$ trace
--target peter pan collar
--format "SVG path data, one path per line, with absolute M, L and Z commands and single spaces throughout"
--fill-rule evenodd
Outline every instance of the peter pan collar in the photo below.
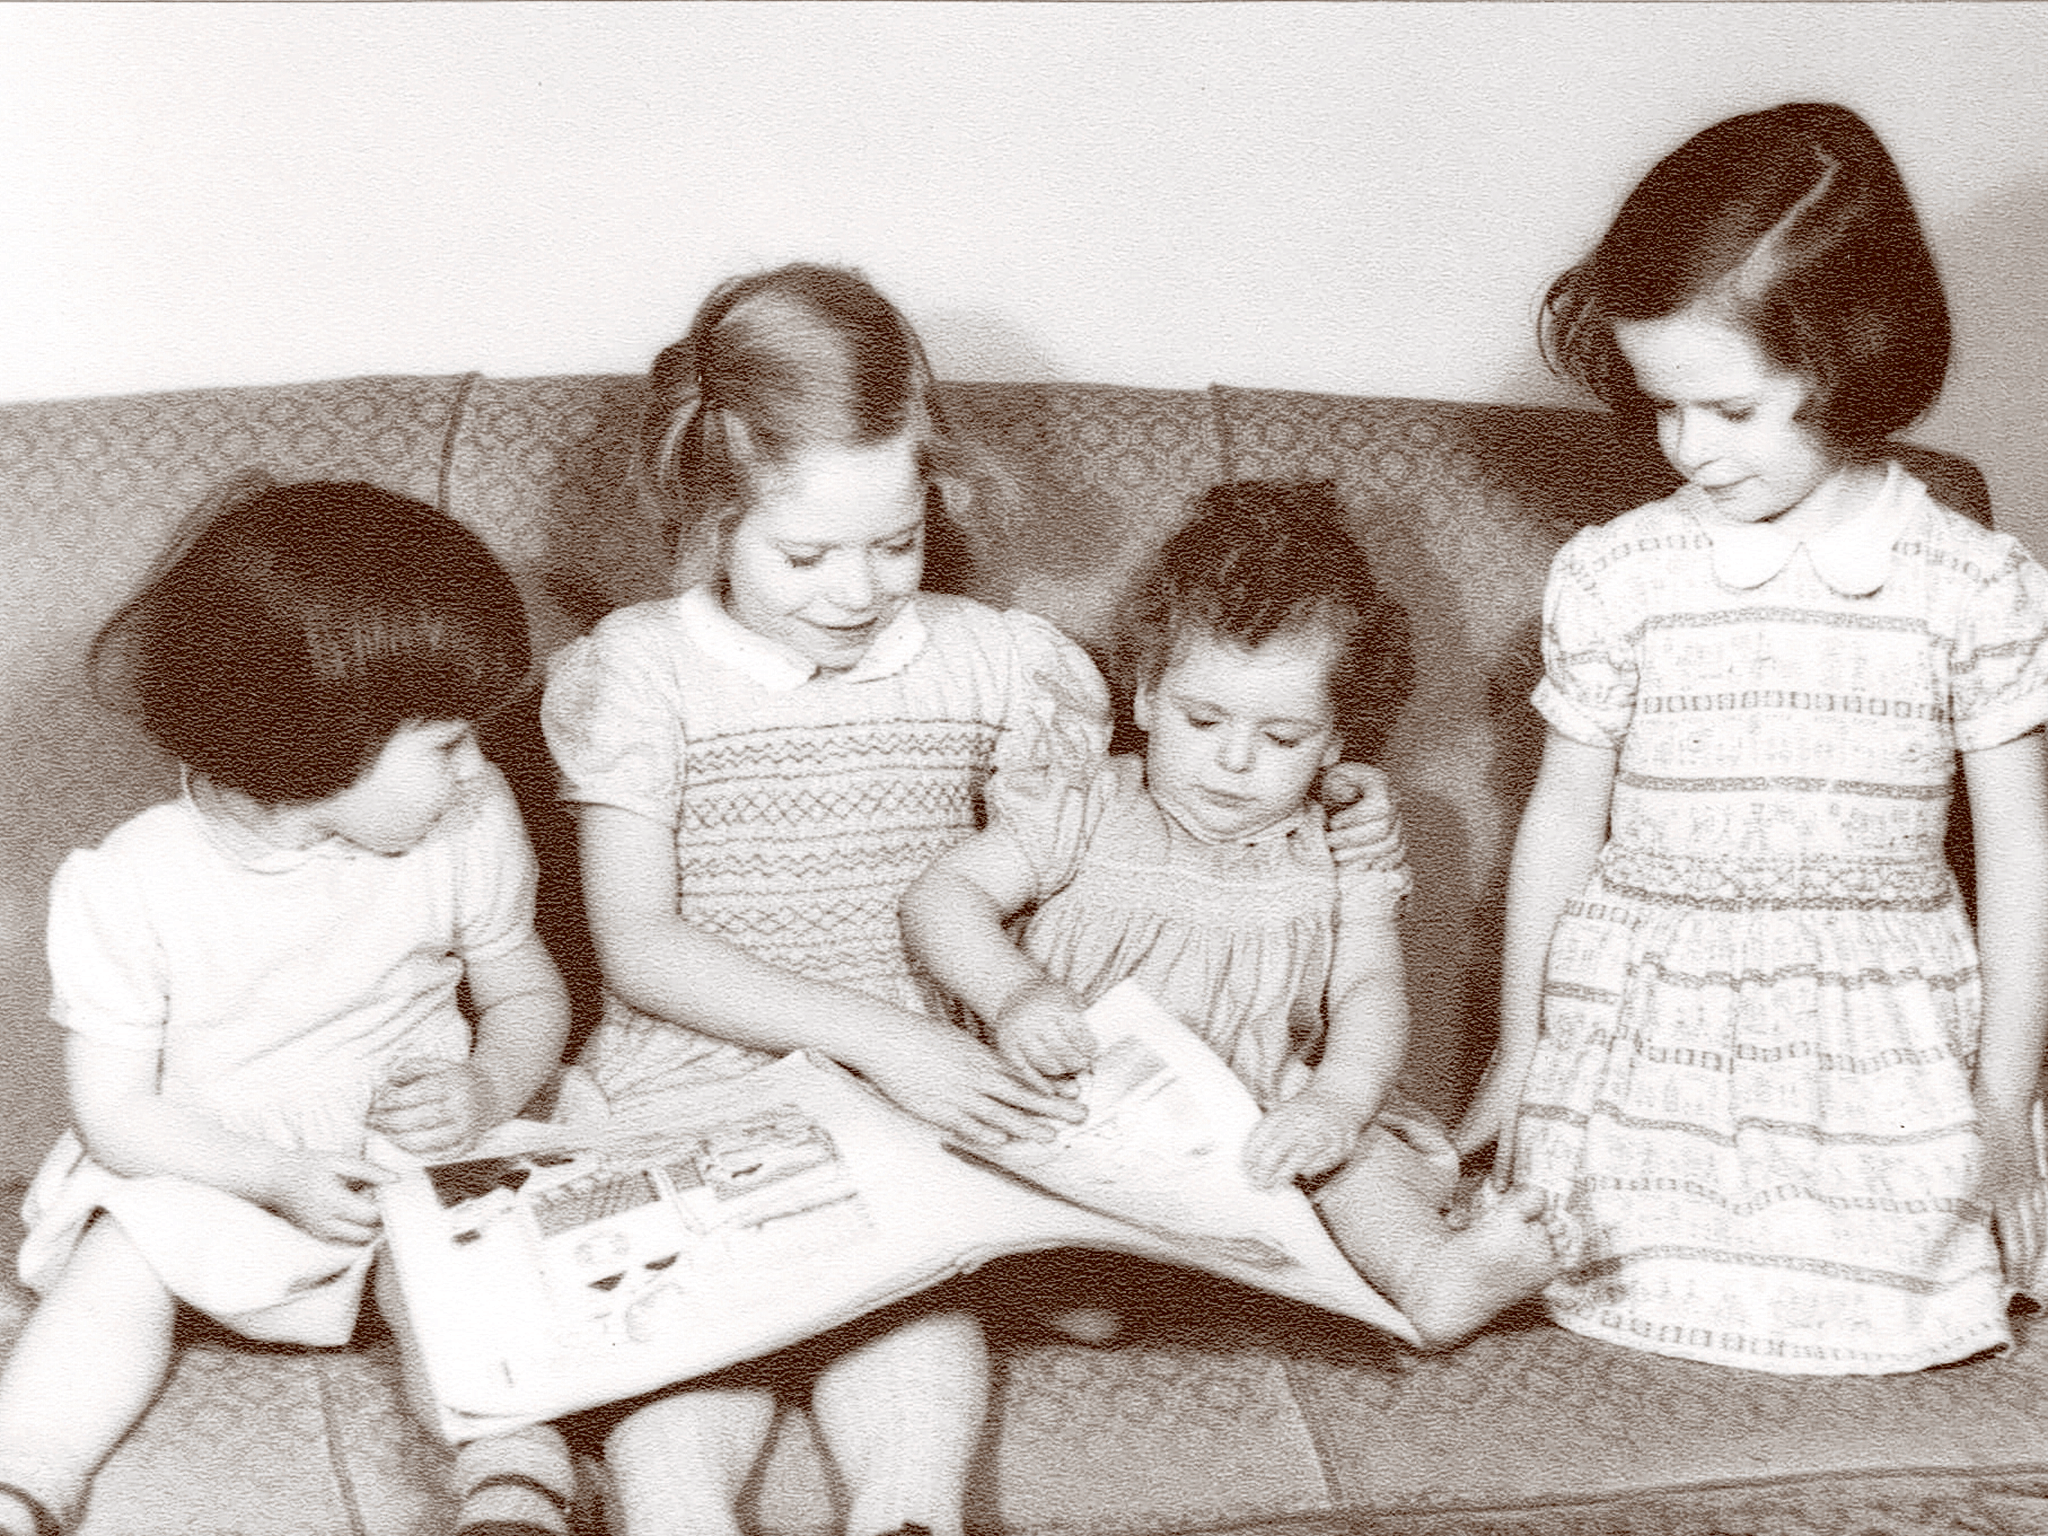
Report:
M 378 857 L 335 835 L 303 848 L 284 847 L 268 841 L 212 805 L 203 780 L 181 765 L 181 803 L 189 810 L 208 845 L 233 864 L 257 873 L 286 873 L 323 860 Z
M 727 613 L 710 584 L 691 587 L 674 600 L 673 612 L 685 636 L 699 648 L 768 691 L 790 692 L 818 676 L 817 665 L 791 648 L 748 629 Z M 838 682 L 858 683 L 891 676 L 903 670 L 923 649 L 928 635 L 914 596 L 899 609 L 855 666 L 835 676 Z
M 1866 597 L 1881 589 L 1892 568 L 1894 548 L 1918 504 L 1908 493 L 1905 473 L 1894 461 L 1868 507 L 1822 532 L 1801 537 L 1770 523 L 1744 524 L 1717 519 L 1694 498 L 1687 507 L 1710 540 L 1715 577 L 1725 586 L 1743 591 L 1758 587 L 1780 574 L 1802 548 L 1822 580 L 1841 596 Z

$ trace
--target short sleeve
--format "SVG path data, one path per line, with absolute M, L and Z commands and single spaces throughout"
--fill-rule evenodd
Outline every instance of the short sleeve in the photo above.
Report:
M 168 973 L 158 935 L 132 873 L 100 849 L 71 852 L 57 871 L 51 890 L 47 940 L 52 986 L 51 1018 L 62 1026 L 98 1041 L 140 1051 L 161 1050 L 168 1005 Z
M 502 777 L 494 771 L 480 782 L 476 806 L 462 831 L 458 865 L 457 946 L 464 959 L 489 958 L 513 948 L 533 933 L 538 866 L 514 797 Z
M 1049 768 L 1076 778 L 1088 776 L 1105 758 L 1109 736 L 1108 693 L 1102 677 L 1088 655 L 1044 619 L 1019 609 L 1002 614 L 1012 640 L 1012 675 L 995 756 L 996 766 Z
M 681 727 L 677 702 L 663 685 L 661 665 L 648 646 L 634 644 L 633 631 L 603 628 L 566 646 L 552 658 L 540 715 L 543 730 L 560 775 L 562 798 L 571 802 L 617 806 L 665 825 L 675 825 L 682 792 Z
M 1009 840 L 1034 876 L 1033 901 L 1042 901 L 1064 889 L 1076 876 L 1113 790 L 1113 764 L 1094 775 L 1083 777 L 1057 767 L 1022 766 L 998 770 L 987 786 L 988 835 Z
M 1637 688 L 1637 668 L 1633 645 L 1615 620 L 1576 539 L 1555 556 L 1545 592 L 1542 640 L 1544 675 L 1531 698 L 1535 707 L 1562 736 L 1590 745 L 1614 748 L 1622 742 L 1633 715 Z
M 1957 750 L 1973 751 L 2010 742 L 2048 720 L 2048 572 L 2015 544 L 1998 570 L 1978 588 L 1962 616 L 1950 661 L 1951 707 Z

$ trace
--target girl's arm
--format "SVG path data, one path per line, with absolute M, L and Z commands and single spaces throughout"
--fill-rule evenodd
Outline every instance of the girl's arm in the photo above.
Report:
M 1496 1141 L 1495 1176 L 1504 1182 L 1510 1174 L 1512 1126 L 1539 1031 L 1542 989 L 1552 935 L 1565 905 L 1583 889 L 1605 841 L 1617 758 L 1614 750 L 1573 740 L 1553 728 L 1548 731 L 1538 776 L 1520 823 L 1511 862 L 1507 897 L 1498 1042 L 1492 1061 L 1453 1141 L 1462 1154 Z
M 2048 772 L 2040 728 L 2015 740 L 1962 755 L 1975 839 L 1978 939 L 1985 1000 L 1974 1089 L 1986 1155 L 1983 1196 L 1993 1211 L 2010 1281 L 2030 1286 L 2048 1242 L 2032 1128 L 2048 1008 Z
M 1377 1114 L 1403 1063 L 1410 1028 L 1399 932 L 1393 909 L 1347 913 L 1341 900 L 1326 1012 L 1326 1033 L 1321 1060 L 1307 1088 L 1266 1114 L 1248 1140 L 1245 1153 L 1246 1170 L 1261 1187 L 1325 1174 L 1350 1155 L 1360 1133 Z
M 410 1072 L 404 1070 L 377 1096 L 370 1125 L 412 1155 L 431 1159 L 459 1153 L 488 1130 L 520 1112 L 557 1068 L 569 1028 L 569 1002 L 561 977 L 537 935 L 530 929 L 509 949 L 465 960 L 465 975 L 475 1016 L 475 1041 L 464 1063 L 427 1062 Z
M 232 1131 L 205 1114 L 165 1099 L 158 1090 L 159 1053 L 114 1045 L 72 1031 L 67 1042 L 67 1074 L 73 1117 L 80 1137 L 93 1157 L 110 1171 L 129 1177 L 168 1175 L 203 1183 L 274 1211 L 317 1238 L 340 1243 L 364 1243 L 375 1237 L 379 1221 L 370 1190 L 394 1175 L 359 1156 L 290 1150 Z
M 1034 872 L 1009 838 L 983 833 L 941 855 L 906 891 L 899 909 L 907 949 L 937 982 L 992 1027 L 1004 1058 L 1045 1080 L 1069 1076 L 1085 1068 L 1095 1055 L 1095 1043 L 1076 998 L 1020 951 L 1003 926 L 1037 895 Z
M 608 987 L 623 1001 L 646 1013 L 767 1051 L 815 1050 L 865 1076 L 902 1108 L 961 1138 L 983 1142 L 1051 1137 L 1046 1118 L 1073 1120 L 1080 1112 L 1066 1100 L 1025 1082 L 1007 1070 L 994 1052 L 943 1021 L 927 1019 L 842 986 L 798 976 L 686 921 L 677 914 L 678 876 L 671 828 L 615 806 L 579 806 L 581 860 L 591 931 Z

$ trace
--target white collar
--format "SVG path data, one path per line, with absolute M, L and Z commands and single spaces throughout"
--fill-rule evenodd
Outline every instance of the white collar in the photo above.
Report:
M 792 692 L 818 675 L 816 664 L 791 648 L 747 628 L 727 613 L 711 584 L 690 587 L 673 601 L 672 611 L 685 636 L 698 647 L 769 691 Z M 836 676 L 837 681 L 858 683 L 890 676 L 903 670 L 923 649 L 928 635 L 914 597 L 900 608 L 855 666 Z
M 181 799 L 195 817 L 208 844 L 233 863 L 258 873 L 285 873 L 319 860 L 375 857 L 366 850 L 360 849 L 338 836 L 330 836 L 305 847 L 289 847 L 270 842 L 218 806 L 206 780 L 181 764 Z
M 1919 502 L 1906 493 L 1911 482 L 1895 461 L 1869 504 L 1822 532 L 1801 536 L 1771 524 L 1744 524 L 1719 520 L 1683 491 L 1681 497 L 1711 543 L 1714 575 L 1725 586 L 1745 591 L 1762 585 L 1781 573 L 1802 548 L 1824 582 L 1842 596 L 1867 597 L 1882 587 L 1892 568 L 1894 548 Z

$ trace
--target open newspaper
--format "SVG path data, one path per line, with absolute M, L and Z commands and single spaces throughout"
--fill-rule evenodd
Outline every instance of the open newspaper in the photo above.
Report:
M 398 1327 L 441 1408 L 445 1432 L 460 1441 L 632 1396 L 776 1350 L 1010 1253 L 1072 1247 L 1113 1250 L 1196 1268 L 1354 1318 L 1414 1342 L 1409 1323 L 1351 1269 L 1298 1189 L 1258 1190 L 1242 1172 L 1242 1146 L 1260 1111 L 1222 1059 L 1128 982 L 1087 1012 L 1101 1052 L 1078 1083 L 1088 1116 L 1050 1141 L 966 1153 L 832 1063 L 799 1052 L 737 1080 L 679 1094 L 661 1112 L 577 1129 L 515 1121 L 460 1162 L 415 1170 L 382 1189 L 385 1231 L 403 1305 Z

